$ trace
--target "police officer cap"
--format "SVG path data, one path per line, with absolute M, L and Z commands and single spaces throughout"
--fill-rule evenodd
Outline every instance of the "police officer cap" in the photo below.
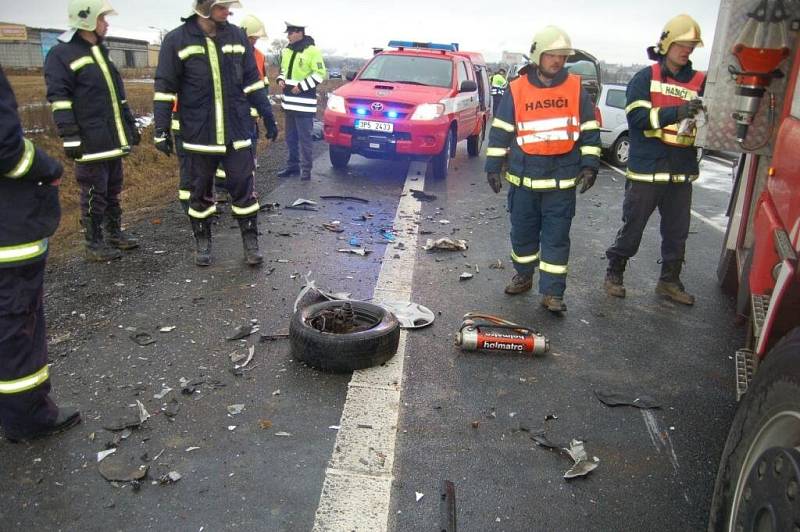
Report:
M 293 22 L 285 21 L 286 28 L 285 33 L 290 33 L 288 32 L 300 30 L 301 31 L 305 31 L 306 25 L 307 24 L 301 23 L 297 23 Z

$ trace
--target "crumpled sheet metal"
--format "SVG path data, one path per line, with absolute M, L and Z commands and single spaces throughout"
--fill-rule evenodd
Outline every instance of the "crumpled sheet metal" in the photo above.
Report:
M 594 393 L 598 400 L 610 407 L 619 406 L 631 406 L 642 409 L 650 409 L 661 408 L 660 402 L 649 396 L 644 394 L 635 394 L 606 390 L 594 390 Z
M 435 240 L 427 239 L 423 249 L 427 251 L 435 250 L 454 251 L 462 251 L 468 249 L 467 241 L 462 239 L 457 240 L 445 237 Z
M 576 439 L 571 440 L 569 447 L 553 443 L 548 439 L 543 430 L 532 432 L 530 437 L 538 446 L 557 451 L 560 455 L 569 456 L 573 461 L 573 465 L 564 474 L 563 478 L 570 479 L 585 476 L 595 469 L 599 466 L 599 459 L 596 457 L 589 457 L 585 450 L 584 442 Z

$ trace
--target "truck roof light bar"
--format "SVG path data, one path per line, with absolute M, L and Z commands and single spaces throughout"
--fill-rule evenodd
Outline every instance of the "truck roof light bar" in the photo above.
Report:
M 406 48 L 411 48 L 426 49 L 448 51 L 458 51 L 459 47 L 458 43 L 448 43 L 450 44 L 441 43 L 405 41 L 397 40 L 391 40 L 388 44 L 389 47 L 401 49 Z

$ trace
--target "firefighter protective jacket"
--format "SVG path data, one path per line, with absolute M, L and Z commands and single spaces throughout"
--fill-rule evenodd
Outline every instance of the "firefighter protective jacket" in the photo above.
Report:
M 282 50 L 281 70 L 278 80 L 285 83 L 282 106 L 283 110 L 310 113 L 316 113 L 316 87 L 323 82 L 327 75 L 326 68 L 320 51 L 315 45 L 314 39 L 308 35 L 299 41 L 291 44 Z M 290 91 L 296 86 L 300 86 L 300 94 L 294 94 Z
M 630 148 L 627 172 L 628 179 L 657 183 L 694 181 L 700 173 L 694 145 L 684 146 L 668 145 L 652 132 L 677 122 L 678 105 L 664 106 L 653 105 L 651 89 L 657 88 L 664 95 L 664 91 L 684 95 L 680 100 L 687 101 L 703 93 L 704 81 L 699 91 L 686 88 L 696 77 L 697 72 L 693 70 L 689 62 L 674 77 L 661 60 L 660 67 L 661 79 L 652 79 L 653 67 L 647 67 L 637 72 L 629 84 L 626 92 L 627 100 L 626 113 L 629 126 Z
M 575 179 L 582 167 L 599 168 L 600 144 L 599 124 L 595 117 L 595 106 L 588 92 L 581 87 L 575 92 L 579 94 L 578 115 L 579 124 L 571 124 L 577 129 L 578 135 L 567 152 L 559 154 L 527 154 L 523 148 L 530 124 L 518 124 L 516 106 L 525 104 L 515 101 L 513 85 L 517 83 L 531 83 L 537 90 L 536 94 L 544 96 L 540 101 L 542 108 L 558 108 L 559 98 L 575 98 L 569 93 L 568 72 L 564 69 L 556 75 L 550 86 L 543 85 L 534 68 L 525 68 L 521 76 L 511 83 L 512 87 L 503 97 L 491 126 L 485 169 L 486 173 L 499 173 L 506 161 L 508 168 L 505 178 L 512 184 L 538 190 L 566 189 L 575 187 Z M 553 119 L 555 115 L 542 113 L 542 118 Z M 528 105 L 537 105 L 527 101 Z M 568 117 L 566 111 L 563 118 Z
M 154 112 L 155 128 L 160 131 L 170 130 L 173 106 L 176 100 L 180 102 L 179 118 L 183 149 L 193 153 L 225 154 L 229 145 L 236 149 L 248 148 L 252 142 L 253 120 L 249 113 L 252 105 L 262 117 L 273 117 L 264 82 L 257 69 L 252 49 L 243 31 L 235 25 L 227 24 L 218 27 L 215 37 L 206 36 L 193 15 L 165 36 L 161 47 L 155 79 Z
M 11 88 L 4 74 L 0 68 L 0 268 L 21 265 L 43 259 L 47 250 L 47 238 L 55 232 L 60 218 L 58 187 L 49 184 L 61 176 L 63 169 L 60 163 L 48 156 L 25 138 L 17 113 L 17 104 Z
M 52 48 L 46 57 L 44 71 L 47 88 L 47 98 L 51 105 L 55 122 L 66 146 L 80 146 L 84 155 L 76 162 L 92 162 L 117 158 L 129 154 L 131 147 L 131 130 L 137 126 L 127 103 L 122 79 L 116 67 L 110 59 L 107 48 L 101 44 L 93 45 L 84 39 L 76 32 L 68 41 L 62 41 Z

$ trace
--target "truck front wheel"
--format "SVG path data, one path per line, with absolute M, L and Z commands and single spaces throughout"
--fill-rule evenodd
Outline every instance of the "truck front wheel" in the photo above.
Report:
M 770 351 L 759 368 L 735 415 L 724 449 L 713 495 L 708 529 L 713 531 L 760 530 L 796 530 L 800 522 L 800 328 L 795 328 Z
M 340 147 L 339 146 L 329 145 L 329 153 L 330 159 L 332 166 L 336 169 L 342 169 L 346 168 L 349 162 L 351 156 L 351 152 L 349 149 Z
M 439 180 L 446 179 L 448 172 L 451 155 L 455 142 L 455 132 L 451 129 L 448 134 L 443 147 L 440 153 L 434 156 L 431 160 L 433 175 L 434 178 Z

